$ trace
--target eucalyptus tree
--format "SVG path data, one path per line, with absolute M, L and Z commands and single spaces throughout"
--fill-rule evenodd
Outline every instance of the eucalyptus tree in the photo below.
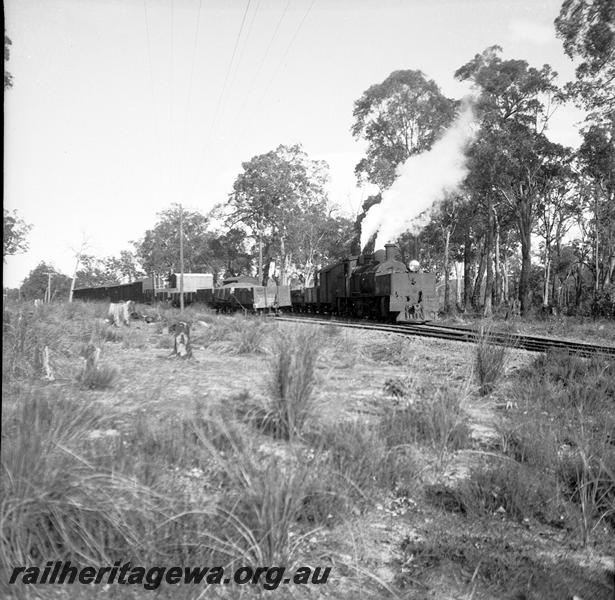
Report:
M 154 227 L 146 231 L 142 239 L 134 243 L 136 257 L 147 274 L 177 272 L 179 269 L 180 212 L 182 208 L 175 203 L 170 208 L 158 213 L 158 221 Z M 212 235 L 208 230 L 209 221 L 207 217 L 198 211 L 190 211 L 183 209 L 183 222 L 184 268 L 186 272 L 201 272 L 205 270 L 210 270 L 213 257 L 210 245 Z
M 28 249 L 27 234 L 31 231 L 32 225 L 26 223 L 15 210 L 11 212 L 4 208 L 3 219 L 3 261 L 8 256 L 26 252 Z
M 368 143 L 366 156 L 356 165 L 355 172 L 360 180 L 366 180 L 384 190 L 391 186 L 396 177 L 396 168 L 412 155 L 429 149 L 440 133 L 450 124 L 454 117 L 456 103 L 442 94 L 437 84 L 428 78 L 419 70 L 401 70 L 393 72 L 381 83 L 370 86 L 354 104 L 352 132 L 355 138 L 364 140 Z
M 591 221 L 593 226 L 589 234 L 592 239 L 593 252 L 594 290 L 604 289 L 608 291 L 615 277 L 615 145 L 614 130 L 594 124 L 584 131 L 584 138 L 578 153 L 578 160 L 587 191 L 583 198 L 584 207 L 587 213 L 592 215 Z M 615 303 L 615 289 L 612 298 Z
M 578 61 L 576 69 L 576 81 L 568 87 L 568 91 L 579 103 L 592 112 L 590 118 L 597 123 L 613 127 L 615 116 L 615 3 L 611 0 L 564 0 L 559 15 L 555 21 L 557 35 L 562 39 L 565 52 L 570 58 Z
M 241 165 L 243 169 L 236 179 L 226 207 L 227 211 L 226 223 L 228 227 L 242 227 L 258 244 L 258 276 L 264 282 L 268 279 L 271 260 L 276 259 L 279 266 L 281 282 L 286 282 L 292 261 L 297 252 L 297 226 L 308 215 L 326 213 L 328 201 L 325 185 L 328 177 L 328 167 L 326 162 L 311 160 L 299 145 L 288 146 L 280 145 L 275 150 L 256 156 Z
M 531 268 L 531 236 L 535 221 L 535 207 L 549 176 L 545 166 L 546 157 L 553 152 L 553 145 L 546 137 L 544 132 L 553 102 L 558 98 L 559 91 L 555 83 L 556 74 L 547 64 L 538 69 L 530 66 L 524 60 L 502 60 L 499 55 L 502 48 L 495 46 L 487 49 L 460 68 L 455 74 L 458 79 L 471 81 L 479 93 L 476 110 L 480 121 L 480 131 L 471 152 L 480 154 L 481 188 L 488 202 L 487 219 L 491 219 L 493 208 L 493 198 L 496 192 L 505 205 L 513 212 L 520 237 L 522 260 L 519 287 L 519 297 L 524 314 L 529 309 L 530 295 L 529 279 Z

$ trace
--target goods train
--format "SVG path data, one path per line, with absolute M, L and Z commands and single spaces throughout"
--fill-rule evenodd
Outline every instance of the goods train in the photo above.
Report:
M 339 315 L 395 321 L 423 321 L 433 319 L 438 309 L 435 274 L 419 273 L 395 258 L 395 245 L 387 244 L 384 249 L 371 254 L 351 257 L 326 267 L 316 273 L 313 286 L 290 289 L 290 286 L 273 284 L 261 286 L 256 278 L 244 277 L 225 279 L 222 286 L 214 288 L 212 274 L 184 274 L 184 295 L 186 304 L 202 303 L 222 312 L 241 310 L 248 312 L 276 311 L 289 309 L 297 312 Z M 176 274 L 169 277 L 170 287 L 160 288 L 149 278 L 132 283 L 94 288 L 74 289 L 74 298 L 85 300 L 107 300 L 115 302 L 125 300 L 148 303 L 158 300 L 169 301 L 175 305 L 179 303 L 179 291 L 176 286 L 180 276 Z
M 271 284 L 267 286 L 260 286 L 255 278 L 246 277 L 225 279 L 221 287 L 214 288 L 212 274 L 185 273 L 183 277 L 184 304 L 202 303 L 223 312 L 242 310 L 250 312 L 277 311 L 279 308 L 291 308 L 290 287 Z M 116 302 L 131 300 L 140 303 L 150 304 L 157 301 L 168 302 L 175 306 L 179 306 L 179 274 L 171 274 L 166 281 L 159 279 L 147 278 L 130 283 L 75 289 L 73 295 L 75 299 L 90 301 L 101 300 Z

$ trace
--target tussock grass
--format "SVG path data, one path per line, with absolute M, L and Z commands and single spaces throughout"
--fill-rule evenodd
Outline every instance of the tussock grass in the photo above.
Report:
M 112 388 L 119 376 L 119 369 L 112 365 L 102 364 L 97 366 L 94 368 L 84 369 L 79 378 L 79 380 L 84 387 L 91 390 L 103 390 Z
M 324 327 L 328 355 L 335 362 L 336 368 L 344 369 L 353 368 L 361 354 L 360 348 L 354 336 L 345 327 L 344 329 L 333 325 Z
M 376 425 L 356 420 L 350 420 L 332 424 L 323 424 L 308 435 L 319 459 L 317 476 L 311 483 L 309 500 L 306 505 L 306 518 L 311 521 L 328 525 L 336 524 L 350 513 L 360 513 L 385 490 L 395 491 L 412 488 L 420 471 L 411 447 L 388 447 Z
M 615 533 L 615 452 L 611 441 L 615 438 L 615 364 L 600 357 L 584 359 L 556 351 L 539 356 L 527 370 L 518 376 L 523 379 L 523 386 L 518 387 L 515 395 L 522 413 L 503 422 L 499 427 L 503 451 L 517 462 L 545 474 L 544 487 L 551 485 L 553 493 L 552 503 L 565 504 L 568 517 L 576 523 L 576 529 L 583 544 L 589 543 L 594 532 L 601 526 L 608 526 Z
M 405 406 L 397 407 L 387 410 L 381 418 L 379 425 L 380 434 L 385 441 L 388 447 L 402 446 L 410 444 L 426 445 L 434 450 L 440 464 L 446 452 L 468 447 L 471 443 L 469 426 L 459 398 L 456 392 L 446 388 L 439 388 L 431 398 L 424 398 Z
M 505 460 L 484 469 L 474 470 L 462 486 L 464 512 L 476 516 L 491 514 L 503 509 L 508 516 L 519 521 L 526 519 L 537 519 L 542 522 L 561 525 L 566 514 L 562 503 L 557 500 L 557 484 L 553 473 L 549 473 L 511 461 Z
M 384 384 L 383 389 L 386 394 L 394 397 L 395 398 L 403 398 L 407 397 L 410 391 L 411 387 L 410 381 L 406 378 L 396 377 L 386 379 Z
M 508 347 L 492 343 L 489 338 L 492 330 L 481 326 L 476 335 L 475 355 L 474 366 L 476 375 L 479 385 L 479 392 L 481 396 L 485 396 L 491 393 L 495 388 L 497 383 L 504 375 L 508 353 Z
M 259 421 L 263 429 L 272 433 L 276 438 L 289 439 L 300 436 L 307 421 L 314 416 L 316 404 L 313 392 L 316 381 L 316 365 L 320 350 L 320 344 L 313 332 L 308 329 L 299 328 L 289 331 L 281 332 L 274 353 L 269 381 L 269 399 L 266 405 L 260 412 Z
M 156 519 L 155 501 L 151 492 L 136 482 L 110 471 L 96 468 L 84 451 L 88 432 L 106 425 L 106 417 L 94 407 L 64 400 L 55 388 L 42 398 L 33 390 L 16 405 L 3 408 L 2 497 L 0 504 L 0 521 L 2 529 L 0 558 L 3 565 L 19 565 L 70 558 L 95 563 L 113 560 L 113 548 L 123 548 L 137 553 L 146 524 Z
M 231 563 L 255 566 L 284 564 L 290 566 L 295 564 L 302 539 L 314 530 L 302 531 L 298 523 L 302 518 L 312 472 L 310 458 L 291 448 L 281 456 L 276 454 L 264 453 L 257 445 L 251 432 L 219 416 L 204 427 L 202 423 L 194 429 L 195 438 L 209 463 L 209 471 L 219 473 L 221 477 L 217 487 L 222 486 L 223 498 L 218 504 L 217 513 L 220 519 L 217 530 L 211 532 L 211 546 L 216 553 Z
M 195 332 L 195 343 L 200 343 L 206 346 L 211 346 L 215 344 L 217 348 L 227 352 L 237 353 L 240 346 L 243 354 L 261 350 L 267 327 L 260 319 L 237 314 L 232 316 L 218 316 L 211 320 L 205 321 L 209 326 L 205 329 Z
M 372 360 L 398 366 L 405 365 L 409 362 L 408 347 L 408 343 L 406 339 L 400 336 L 395 336 L 390 341 L 383 343 L 379 343 L 367 346 L 364 350 L 365 354 Z
M 258 353 L 263 351 L 263 346 L 266 334 L 268 329 L 267 325 L 257 320 L 247 320 L 244 326 L 237 332 L 236 345 L 236 354 L 245 354 Z
M 492 535 L 465 529 L 461 532 L 447 528 L 449 522 L 433 524 L 423 538 L 412 534 L 403 539 L 399 547 L 399 561 L 403 566 L 396 583 L 403 588 L 432 583 L 431 574 L 435 571 L 442 574 L 452 587 L 456 587 L 462 582 L 458 597 L 477 598 L 525 598 L 529 600 L 558 600 L 575 597 L 610 600 L 613 590 L 608 577 L 599 574 L 569 558 L 561 557 L 554 563 L 548 553 L 533 555 L 524 544 L 520 544 L 501 527 L 495 526 L 497 533 Z M 424 597 L 420 594 L 411 597 Z

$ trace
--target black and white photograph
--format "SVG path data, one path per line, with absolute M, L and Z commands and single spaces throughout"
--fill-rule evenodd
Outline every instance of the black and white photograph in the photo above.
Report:
M 611 0 L 5 0 L 3 312 L 0 499 L 0 596 L 9 600 L 229 600 L 253 598 L 359 600 L 615 600 L 615 2 Z

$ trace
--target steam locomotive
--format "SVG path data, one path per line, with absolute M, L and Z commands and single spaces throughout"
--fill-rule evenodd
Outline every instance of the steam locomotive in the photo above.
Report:
M 290 309 L 295 312 L 325 314 L 393 321 L 423 321 L 433 319 L 438 309 L 435 275 L 417 272 L 418 262 L 415 270 L 397 259 L 394 244 L 388 244 L 376 253 L 350 257 L 322 269 L 315 274 L 314 286 L 295 288 L 291 290 L 290 286 L 273 284 L 261 286 L 256 278 L 244 277 L 226 279 L 222 286 L 214 287 L 212 274 L 184 274 L 184 296 L 186 304 L 203 303 L 220 312 L 232 312 L 238 310 L 249 312 L 277 311 Z M 131 300 L 142 303 L 165 300 L 175 305 L 179 304 L 179 291 L 176 286 L 179 276 L 175 274 L 169 282 L 173 286 L 158 288 L 150 278 L 133 283 L 93 288 L 74 289 L 74 299 L 119 301 Z
M 373 254 L 351 257 L 322 269 L 315 275 L 315 286 L 292 290 L 291 295 L 293 310 L 300 312 L 325 313 L 393 321 L 423 321 L 433 319 L 438 309 L 438 300 L 435 287 L 436 282 L 435 275 L 417 272 L 397 259 L 395 244 L 387 244 L 384 250 L 379 250 Z

